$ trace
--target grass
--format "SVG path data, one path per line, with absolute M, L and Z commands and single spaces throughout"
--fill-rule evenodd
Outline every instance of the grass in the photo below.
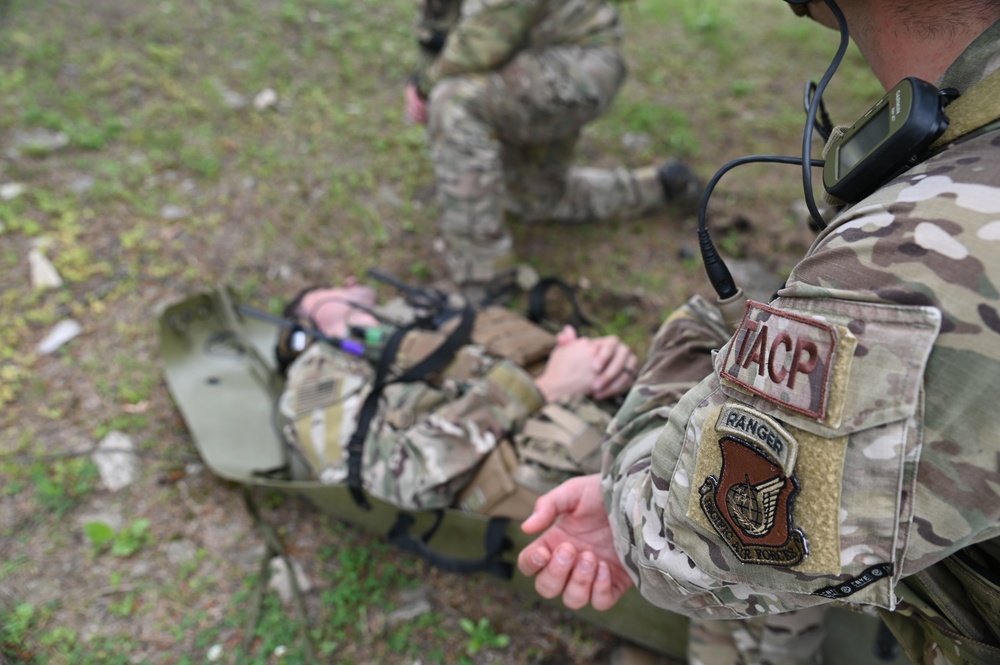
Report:
M 272 313 L 300 288 L 377 268 L 419 284 L 440 277 L 444 266 L 432 248 L 438 218 L 423 130 L 403 121 L 402 87 L 415 61 L 410 0 L 136 1 L 0 0 L 0 185 L 23 184 L 21 194 L 0 201 L 0 513 L 0 658 L 27 663 L 203 663 L 214 644 L 232 661 L 248 616 L 247 588 L 258 562 L 240 558 L 259 544 L 233 487 L 196 468 L 196 449 L 163 384 L 155 317 L 164 304 L 222 282 Z M 630 77 L 608 114 L 587 128 L 578 152 L 581 164 L 642 166 L 681 155 L 705 178 L 735 156 L 754 153 L 796 154 L 801 138 L 803 84 L 823 74 L 838 36 L 795 18 L 776 0 L 638 0 L 622 4 Z M 344 662 L 524 662 L 569 648 L 582 661 L 591 655 L 590 627 L 477 580 L 441 575 L 353 530 L 331 527 L 296 500 L 265 505 L 319 586 L 309 597 L 310 626 L 267 594 L 249 660 L 298 662 L 302 628 L 326 656 Z M 541 271 L 577 283 L 584 310 L 600 324 L 595 334 L 618 334 L 641 352 L 660 319 L 691 292 L 709 292 L 695 252 L 693 218 L 672 212 L 655 218 L 572 229 L 572 244 L 559 226 L 512 224 L 518 254 Z M 723 251 L 764 259 L 778 272 L 787 271 L 812 234 L 788 225 L 786 210 L 800 190 L 795 169 L 755 166 L 733 172 L 721 183 L 715 200 L 723 211 L 753 220 L 754 238 L 723 230 L 717 239 Z M 129 435 L 143 455 L 141 484 L 113 495 L 104 488 L 86 451 L 114 429 Z M 830 87 L 826 103 L 836 121 L 847 122 L 868 107 L 881 93 L 853 47 Z M 411 622 L 387 625 L 401 590 L 429 587 L 435 607 Z M 32 290 L 26 256 L 39 243 L 64 280 L 59 289 Z M 66 317 L 80 321 L 84 333 L 51 356 L 40 356 L 35 345 Z M 275 92 L 275 105 L 257 110 L 253 101 L 265 89 Z

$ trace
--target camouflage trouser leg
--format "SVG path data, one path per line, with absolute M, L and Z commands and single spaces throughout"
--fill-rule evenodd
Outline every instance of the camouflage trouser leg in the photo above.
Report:
M 508 195 L 507 208 L 524 221 L 551 221 L 567 223 L 582 223 L 615 219 L 634 218 L 664 206 L 664 195 L 654 167 L 635 169 L 618 168 L 608 169 L 569 166 L 573 157 L 577 136 L 571 140 L 526 146 L 505 146 L 504 161 Z
M 429 104 L 428 139 L 437 181 L 437 195 L 448 264 L 454 280 L 460 283 L 488 281 L 511 257 L 511 238 L 503 223 L 507 208 L 530 219 L 590 220 L 633 214 L 655 206 L 663 198 L 654 179 L 646 171 L 570 169 L 574 148 L 582 127 L 605 112 L 624 80 L 627 71 L 619 54 L 612 48 L 561 47 L 538 52 L 524 52 L 496 72 L 445 79 L 433 89 Z
M 500 144 L 490 126 L 471 111 L 471 101 L 481 97 L 491 77 L 485 75 L 448 79 L 435 87 L 430 100 L 428 132 L 431 155 L 435 167 L 437 199 L 441 216 L 440 228 L 445 244 L 445 257 L 452 279 L 459 284 L 487 282 L 512 258 L 512 238 L 503 225 L 505 190 Z
M 691 619 L 689 635 L 688 659 L 689 665 L 806 665 L 820 662 L 820 649 L 825 633 L 823 621 L 827 606 L 817 606 L 804 610 L 743 620 L 712 621 L 700 619 Z

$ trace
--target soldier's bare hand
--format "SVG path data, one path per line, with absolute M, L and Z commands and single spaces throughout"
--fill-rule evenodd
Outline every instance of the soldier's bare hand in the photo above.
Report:
M 405 95 L 406 103 L 405 113 L 407 118 L 414 123 L 424 125 L 427 123 L 427 114 L 426 101 L 420 95 L 415 84 L 409 83 L 406 87 Z
M 611 608 L 632 584 L 632 580 L 618 558 L 613 543 L 613 536 L 604 507 L 599 474 L 571 479 L 538 499 L 533 513 L 522 525 L 522 530 L 529 534 L 542 532 L 539 537 L 522 550 L 518 558 L 519 569 L 526 576 L 535 576 L 535 588 L 545 599 L 562 596 L 563 604 L 572 609 L 579 609 L 589 604 L 601 611 Z

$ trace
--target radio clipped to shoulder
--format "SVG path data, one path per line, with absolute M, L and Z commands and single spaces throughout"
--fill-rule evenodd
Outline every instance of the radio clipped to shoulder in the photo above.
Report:
M 917 158 L 949 127 L 943 108 L 958 94 L 951 90 L 939 90 L 931 84 L 914 77 L 907 77 L 891 89 L 839 138 L 829 148 L 823 170 L 823 184 L 830 194 L 847 203 L 856 203 L 873 192 L 890 178 L 916 163 Z

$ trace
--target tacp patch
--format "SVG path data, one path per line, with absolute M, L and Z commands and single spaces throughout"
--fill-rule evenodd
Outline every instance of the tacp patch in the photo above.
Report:
M 810 318 L 794 314 L 749 300 L 738 331 L 729 345 L 719 377 L 783 407 L 821 421 L 825 419 L 838 343 L 838 333 L 835 326 Z
M 798 449 L 798 442 L 772 418 L 741 405 L 727 404 L 720 410 L 715 427 L 722 462 L 717 477 L 709 474 L 699 488 L 701 508 L 709 522 L 741 562 L 780 566 L 798 565 L 809 552 L 802 530 L 793 526 L 793 504 L 800 487 L 793 471 Z

